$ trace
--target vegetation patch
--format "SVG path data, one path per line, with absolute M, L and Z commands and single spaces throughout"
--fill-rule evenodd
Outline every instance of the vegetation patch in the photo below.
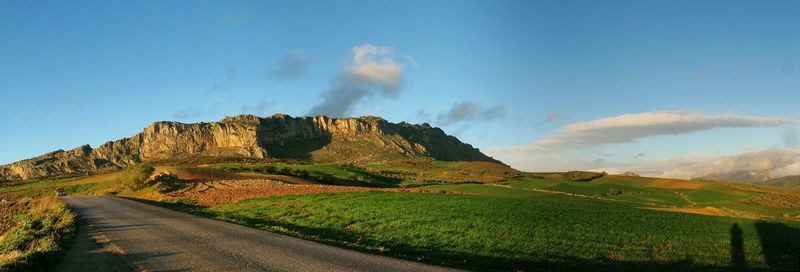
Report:
M 557 173 L 550 177 L 552 178 L 570 181 L 591 181 L 595 179 L 603 177 L 609 175 L 605 172 L 599 172 L 577 171 L 567 171 L 569 172 Z
M 131 190 L 139 190 L 147 186 L 149 181 L 150 181 L 150 177 L 153 173 L 155 168 L 151 165 L 147 164 L 138 164 L 128 168 L 119 175 L 118 179 L 119 183 L 123 185 L 127 188 Z
M 30 198 L 23 198 L 16 201 L 8 201 L 2 204 L 0 217 L 4 226 L 0 238 L 0 271 L 44 271 L 55 264 L 65 248 L 73 238 L 75 231 L 74 215 L 63 202 L 53 196 L 34 199 Z

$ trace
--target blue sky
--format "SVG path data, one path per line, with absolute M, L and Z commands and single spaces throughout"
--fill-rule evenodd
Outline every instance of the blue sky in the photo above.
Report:
M 602 169 L 639 169 L 657 174 L 674 170 L 672 165 L 713 163 L 767 150 L 795 153 L 800 79 L 800 3 L 794 1 L 294 1 L 285 4 L 260 1 L 18 1 L 0 1 L 0 151 L 0 163 L 7 163 L 58 149 L 68 149 L 87 143 L 96 146 L 108 140 L 131 136 L 156 119 L 187 122 L 212 121 L 240 113 L 306 115 L 325 105 L 326 94 L 337 102 L 342 92 L 360 91 L 349 104 L 329 103 L 345 115 L 379 115 L 391 121 L 429 122 L 516 167 L 527 170 Z M 542 141 L 579 139 L 566 134 L 569 126 L 629 114 L 657 133 L 610 143 L 598 139 L 613 136 L 592 134 L 597 144 L 541 152 Z M 376 50 L 363 61 L 356 60 L 354 50 L 369 45 Z M 777 163 L 769 168 L 782 173 L 800 170 L 795 164 Z M 616 129 L 591 132 L 625 135 L 632 127 L 611 125 Z M 369 65 L 376 69 L 366 80 L 356 71 Z M 647 123 L 676 117 L 680 121 Z M 697 119 L 711 124 L 696 126 Z M 772 163 L 770 156 L 756 156 Z

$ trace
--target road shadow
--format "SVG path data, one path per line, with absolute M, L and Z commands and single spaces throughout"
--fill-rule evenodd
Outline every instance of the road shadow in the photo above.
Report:
M 65 254 L 57 265 L 54 271 L 63 272 L 91 272 L 112 271 L 129 272 L 140 271 L 135 265 L 124 258 L 122 254 L 113 249 L 109 244 L 102 241 L 97 240 L 99 234 L 88 225 L 85 219 L 79 218 L 75 221 L 77 230 L 74 240 L 67 250 Z
M 784 223 L 768 221 L 760 221 L 755 224 L 756 231 L 759 237 L 762 249 L 764 260 L 769 269 L 775 271 L 800 271 L 800 229 L 788 226 Z

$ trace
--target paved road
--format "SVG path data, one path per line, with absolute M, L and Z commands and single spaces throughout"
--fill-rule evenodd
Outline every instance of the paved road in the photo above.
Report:
M 213 220 L 120 198 L 95 196 L 64 197 L 64 199 L 80 216 L 83 221 L 76 244 L 80 245 L 91 238 L 97 245 L 74 246 L 61 265 L 62 270 L 85 271 L 99 271 L 109 267 L 109 262 L 126 262 L 128 264 L 112 266 L 117 270 L 127 267 L 134 270 L 151 271 L 446 271 L 450 269 L 348 250 L 255 229 Z M 97 251 L 103 254 L 92 254 Z

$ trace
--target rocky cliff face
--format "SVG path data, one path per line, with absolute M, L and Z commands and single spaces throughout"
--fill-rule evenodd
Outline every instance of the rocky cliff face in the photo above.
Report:
M 403 123 L 395 124 L 378 117 L 344 118 L 330 118 L 325 116 L 305 117 L 295 117 L 277 114 L 266 118 L 249 115 L 227 117 L 219 122 L 187 124 L 172 122 L 155 122 L 133 137 L 106 143 L 94 149 L 85 145 L 69 151 L 60 150 L 0 167 L 0 181 L 21 180 L 68 174 L 91 173 L 122 168 L 140 162 L 171 158 L 184 155 L 227 156 L 258 158 L 291 158 L 322 162 L 370 162 L 405 158 L 426 157 L 450 161 L 482 161 L 499 162 L 485 155 L 468 144 L 463 143 L 439 129 L 426 124 L 414 125 Z

